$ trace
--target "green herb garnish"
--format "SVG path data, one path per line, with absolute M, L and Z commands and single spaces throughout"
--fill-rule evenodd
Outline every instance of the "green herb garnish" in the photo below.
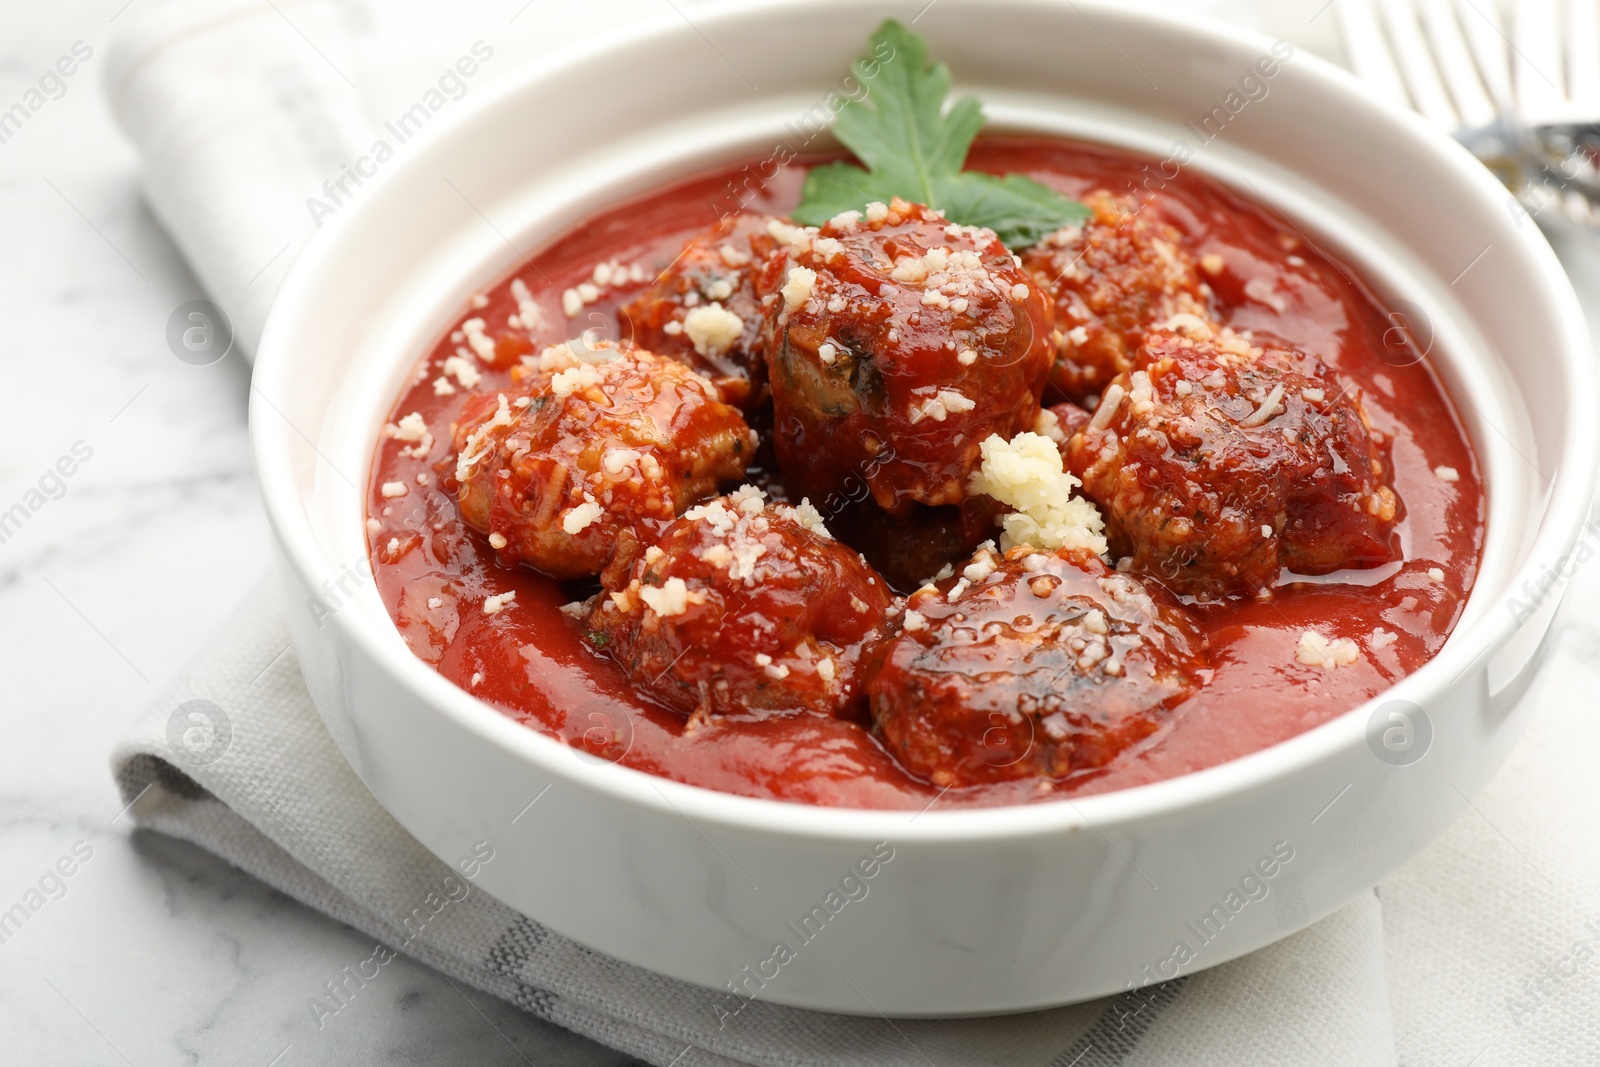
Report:
M 802 200 L 791 216 L 801 224 L 820 225 L 845 210 L 861 210 L 870 201 L 887 202 L 896 196 L 943 211 L 953 223 L 991 228 L 1013 250 L 1029 246 L 1060 227 L 1089 217 L 1087 207 L 1022 174 L 996 175 L 962 169 L 971 144 L 986 120 L 978 100 L 966 96 L 944 110 L 952 79 L 946 64 L 928 64 L 924 39 L 894 20 L 887 20 L 872 37 L 872 56 L 856 60 L 851 69 L 868 92 L 864 98 L 843 103 L 832 132 L 866 167 L 838 161 L 812 169 L 806 180 Z

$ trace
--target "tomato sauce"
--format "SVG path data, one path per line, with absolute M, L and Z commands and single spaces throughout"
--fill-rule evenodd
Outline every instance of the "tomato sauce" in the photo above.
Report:
M 1371 425 L 1387 436 L 1393 488 L 1402 501 L 1402 562 L 1279 584 L 1273 597 L 1191 604 L 1212 650 L 1206 682 L 1157 732 L 1107 765 L 1062 781 L 1024 780 L 943 791 L 911 776 L 859 724 L 809 715 L 719 720 L 686 733 L 683 718 L 638 696 L 615 663 L 595 653 L 562 606 L 593 594 L 596 583 L 561 583 L 528 569 L 499 566 L 485 538 L 462 525 L 455 503 L 451 430 L 472 390 L 435 391 L 442 365 L 464 345 L 463 323 L 480 318 L 497 351 L 492 364 L 477 359 L 478 392 L 509 388 L 509 369 L 522 355 L 576 336 L 619 338 L 618 310 L 639 288 L 606 288 L 569 318 L 562 295 L 589 279 L 598 263 L 642 264 L 651 277 L 672 262 L 687 240 L 726 212 L 743 167 L 687 181 L 580 223 L 464 309 L 423 361 L 391 412 L 391 421 L 419 412 L 432 434 L 431 444 L 385 438 L 375 454 L 369 493 L 369 540 L 378 589 L 409 648 L 443 675 L 520 723 L 569 743 L 582 755 L 700 786 L 750 796 L 865 809 L 995 805 L 1109 791 L 1202 769 L 1259 750 L 1323 723 L 1383 691 L 1435 655 L 1459 617 L 1478 570 L 1486 514 L 1479 467 L 1454 406 L 1424 356 L 1350 267 L 1327 254 L 1282 214 L 1189 171 L 1167 183 L 1151 206 L 1183 233 L 1195 257 L 1220 256 L 1226 268 L 1210 278 L 1220 323 L 1320 356 L 1342 381 L 1359 385 Z M 1120 150 L 1056 139 L 996 137 L 978 141 L 967 166 L 997 173 L 1021 172 L 1074 197 L 1103 187 L 1120 196 L 1144 184 L 1150 159 Z M 812 159 L 782 168 L 743 207 L 782 215 L 793 207 Z M 1334 668 L 1305 666 L 1295 658 L 1300 635 L 1313 629 L 1329 639 L 1352 639 L 1362 651 L 1356 662 Z M 540 305 L 545 326 L 537 337 L 506 324 L 530 298 Z M 486 614 L 485 597 L 515 592 L 508 608 Z M 774 472 L 752 469 L 751 478 L 782 493 Z

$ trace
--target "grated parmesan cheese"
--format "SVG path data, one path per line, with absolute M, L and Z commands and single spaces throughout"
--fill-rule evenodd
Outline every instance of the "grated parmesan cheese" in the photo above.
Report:
M 606 473 L 615 477 L 622 475 L 628 471 L 642 459 L 642 453 L 634 449 L 622 447 L 611 447 L 606 449 L 602 457 L 602 467 Z
M 789 269 L 786 283 L 781 291 L 785 301 L 785 310 L 791 312 L 805 304 L 812 294 L 816 279 L 816 272 L 808 268 L 796 266 Z
M 469 389 L 475 388 L 481 379 L 481 373 L 473 364 L 458 356 L 453 355 L 447 358 L 441 366 L 442 375 L 454 375 L 462 387 Z
M 520 277 L 511 282 L 510 291 L 518 307 L 517 317 L 522 328 L 536 337 L 544 322 L 544 316 L 540 306 L 525 283 Z
M 551 391 L 558 398 L 567 398 L 577 391 L 598 384 L 601 380 L 600 372 L 592 365 L 587 363 L 579 363 L 578 365 L 559 372 L 551 380 Z
M 1354 642 L 1346 638 L 1330 639 L 1316 631 L 1308 630 L 1301 633 L 1296 650 L 1296 660 L 1303 665 L 1328 669 L 1355 664 L 1360 658 L 1360 651 Z
M 670 577 L 659 587 L 641 587 L 638 592 L 641 600 L 658 615 L 665 617 L 677 616 L 686 612 L 689 601 L 689 592 L 683 579 L 679 577 Z
M 1058 416 L 1048 408 L 1041 408 L 1035 422 L 1034 432 L 1046 437 L 1053 441 L 1059 446 L 1067 443 L 1068 438 L 1062 429 Z
M 813 241 L 813 251 L 826 262 L 832 262 L 842 256 L 845 251 L 843 243 L 833 237 L 819 237 Z
M 764 491 L 754 485 L 746 484 L 741 486 L 728 495 L 729 500 L 742 514 L 751 515 L 760 513 L 765 506 L 766 497 Z
M 461 328 L 472 351 L 483 362 L 493 362 L 495 355 L 495 343 L 487 334 L 485 320 L 476 317 L 463 322 Z
M 926 419 L 942 422 L 950 415 L 973 410 L 977 404 L 958 391 L 951 389 L 940 389 L 936 395 L 912 406 L 910 410 L 910 423 L 915 424 Z
M 602 517 L 605 513 L 598 503 L 592 500 L 586 500 L 565 513 L 562 520 L 562 528 L 567 534 L 575 536 Z
M 380 489 L 381 495 L 386 498 L 396 498 L 405 496 L 408 492 L 408 486 L 403 482 L 395 481 L 383 483 Z
M 801 227 L 793 226 L 780 220 L 775 219 L 768 222 L 768 233 L 776 240 L 785 245 L 794 252 L 804 252 L 810 249 L 817 230 L 812 227 Z
M 694 308 L 687 313 L 683 321 L 683 328 L 698 354 L 711 358 L 719 357 L 728 351 L 739 339 L 745 328 L 743 320 L 736 314 L 725 309 L 721 303 L 714 302 L 708 305 Z
M 430 451 L 434 442 L 434 438 L 425 421 L 419 412 L 413 412 L 400 419 L 397 424 L 386 425 L 385 430 L 387 436 L 399 441 L 412 443 L 413 447 L 401 450 L 403 454 L 418 458 L 426 458 Z
M 982 463 L 968 486 L 973 493 L 991 496 L 1015 510 L 1002 518 L 1001 550 L 1025 543 L 1039 549 L 1082 548 L 1103 556 L 1107 553 L 1103 518 L 1093 503 L 1072 493 L 1081 483 L 1064 469 L 1059 449 L 1048 437 L 1024 431 L 1008 442 L 994 434 L 980 444 Z
M 1087 428 L 1092 431 L 1104 430 L 1115 416 L 1125 395 L 1125 391 L 1120 384 L 1112 383 L 1106 390 Z
M 826 538 L 832 539 L 831 533 L 825 526 L 823 516 L 810 502 L 808 498 L 803 498 L 800 504 L 792 508 L 792 516 L 795 521 L 812 532 Z
M 490 446 L 488 439 L 493 430 L 500 427 L 514 425 L 509 403 L 504 394 L 499 394 L 497 410 L 493 418 L 482 426 L 470 436 L 464 445 L 458 458 L 455 475 L 458 482 L 464 482 L 468 480 L 475 465 L 488 453 Z
M 1459 481 L 1459 472 L 1453 467 L 1442 465 L 1434 468 L 1433 473 L 1438 480 L 1449 483 L 1453 483 Z
M 728 545 L 731 561 L 728 566 L 729 578 L 735 581 L 743 581 L 749 584 L 754 577 L 756 563 L 766 552 L 765 546 L 759 541 L 742 538 Z
M 1282 384 L 1276 384 L 1266 398 L 1257 409 L 1245 418 L 1239 421 L 1238 426 L 1251 428 L 1263 425 L 1278 415 L 1283 410 L 1281 402 L 1285 391 Z
M 498 613 L 507 605 L 514 601 L 516 594 L 514 590 L 504 593 L 486 597 L 483 603 L 483 612 L 488 615 L 493 615 Z
M 697 505 L 684 513 L 683 518 L 690 521 L 698 521 L 703 520 L 709 523 L 716 532 L 725 533 L 732 529 L 736 521 L 734 514 L 727 509 L 722 500 L 717 499 L 702 505 Z

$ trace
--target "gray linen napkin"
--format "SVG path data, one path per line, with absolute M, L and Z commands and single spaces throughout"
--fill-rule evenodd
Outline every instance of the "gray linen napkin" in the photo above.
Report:
M 721 994 L 622 963 L 563 938 L 493 899 L 410 837 L 367 791 L 334 746 L 306 691 L 289 641 L 275 579 L 268 578 L 248 597 L 227 626 L 135 724 L 113 755 L 113 770 L 136 825 L 197 843 L 298 900 L 372 936 L 375 954 L 306 1006 L 319 1021 L 338 1010 L 393 952 L 400 951 L 551 1022 L 658 1065 L 1006 1064 L 1075 1067 L 1193 1064 L 1274 1065 L 1292 1062 L 1371 1065 L 1396 1063 L 1386 993 L 1381 922 L 1377 900 L 1370 893 L 1312 928 L 1244 959 L 1142 992 L 1048 1012 L 959 1021 L 909 1021 L 839 1016 L 754 1002 L 729 1020 L 718 1016 Z

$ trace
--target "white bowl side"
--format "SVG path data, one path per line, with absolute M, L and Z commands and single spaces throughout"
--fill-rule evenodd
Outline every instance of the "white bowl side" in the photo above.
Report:
M 312 692 L 340 747 L 389 811 L 445 858 L 486 837 L 505 859 L 484 870 L 484 888 L 556 929 L 621 958 L 712 987 L 734 979 L 874 841 L 892 840 L 897 854 L 840 938 L 817 938 L 761 993 L 767 1000 L 867 1013 L 846 975 L 882 1010 L 903 1015 L 1018 1010 L 1104 994 L 1132 982 L 1276 840 L 1297 848 L 1268 905 L 1242 912 L 1192 966 L 1210 966 L 1298 929 L 1367 887 L 1437 834 L 1501 762 L 1522 725 L 1515 708 L 1536 666 L 1555 596 L 1519 627 L 1506 598 L 1570 549 L 1586 510 L 1597 454 L 1587 336 L 1568 283 L 1536 228 L 1518 224 L 1490 176 L 1413 117 L 1378 111 L 1341 72 L 1297 55 L 1192 164 L 1282 209 L 1310 238 L 1356 264 L 1385 297 L 1415 301 L 1438 328 L 1434 365 L 1456 400 L 1486 469 L 1491 537 L 1466 617 L 1439 658 L 1384 696 L 1427 708 L 1437 734 L 1430 754 L 1409 768 L 1388 767 L 1366 750 L 1364 708 L 1273 748 L 1205 772 L 1121 793 L 1030 807 L 918 814 L 827 810 L 727 796 L 581 760 L 459 691 L 407 652 L 370 582 L 320 628 L 300 603 L 365 555 L 362 504 L 372 443 L 402 380 L 464 299 L 586 214 L 675 177 L 755 154 L 834 83 L 886 11 L 910 20 L 921 4 L 722 5 L 683 22 L 638 28 L 599 55 L 512 77 L 450 125 L 419 142 L 301 258 L 274 311 L 259 357 L 251 419 L 264 496 L 285 560 L 296 643 Z M 1099 4 L 942 0 L 916 24 L 965 89 L 981 94 L 998 125 L 1083 135 L 1164 155 L 1189 122 L 1222 98 L 1270 43 Z M 655 72 L 671 89 L 642 94 L 630 87 Z M 631 72 L 627 85 L 582 76 L 595 69 Z M 514 823 L 510 820 L 548 783 L 551 791 Z M 753 91 L 731 67 L 760 72 Z

